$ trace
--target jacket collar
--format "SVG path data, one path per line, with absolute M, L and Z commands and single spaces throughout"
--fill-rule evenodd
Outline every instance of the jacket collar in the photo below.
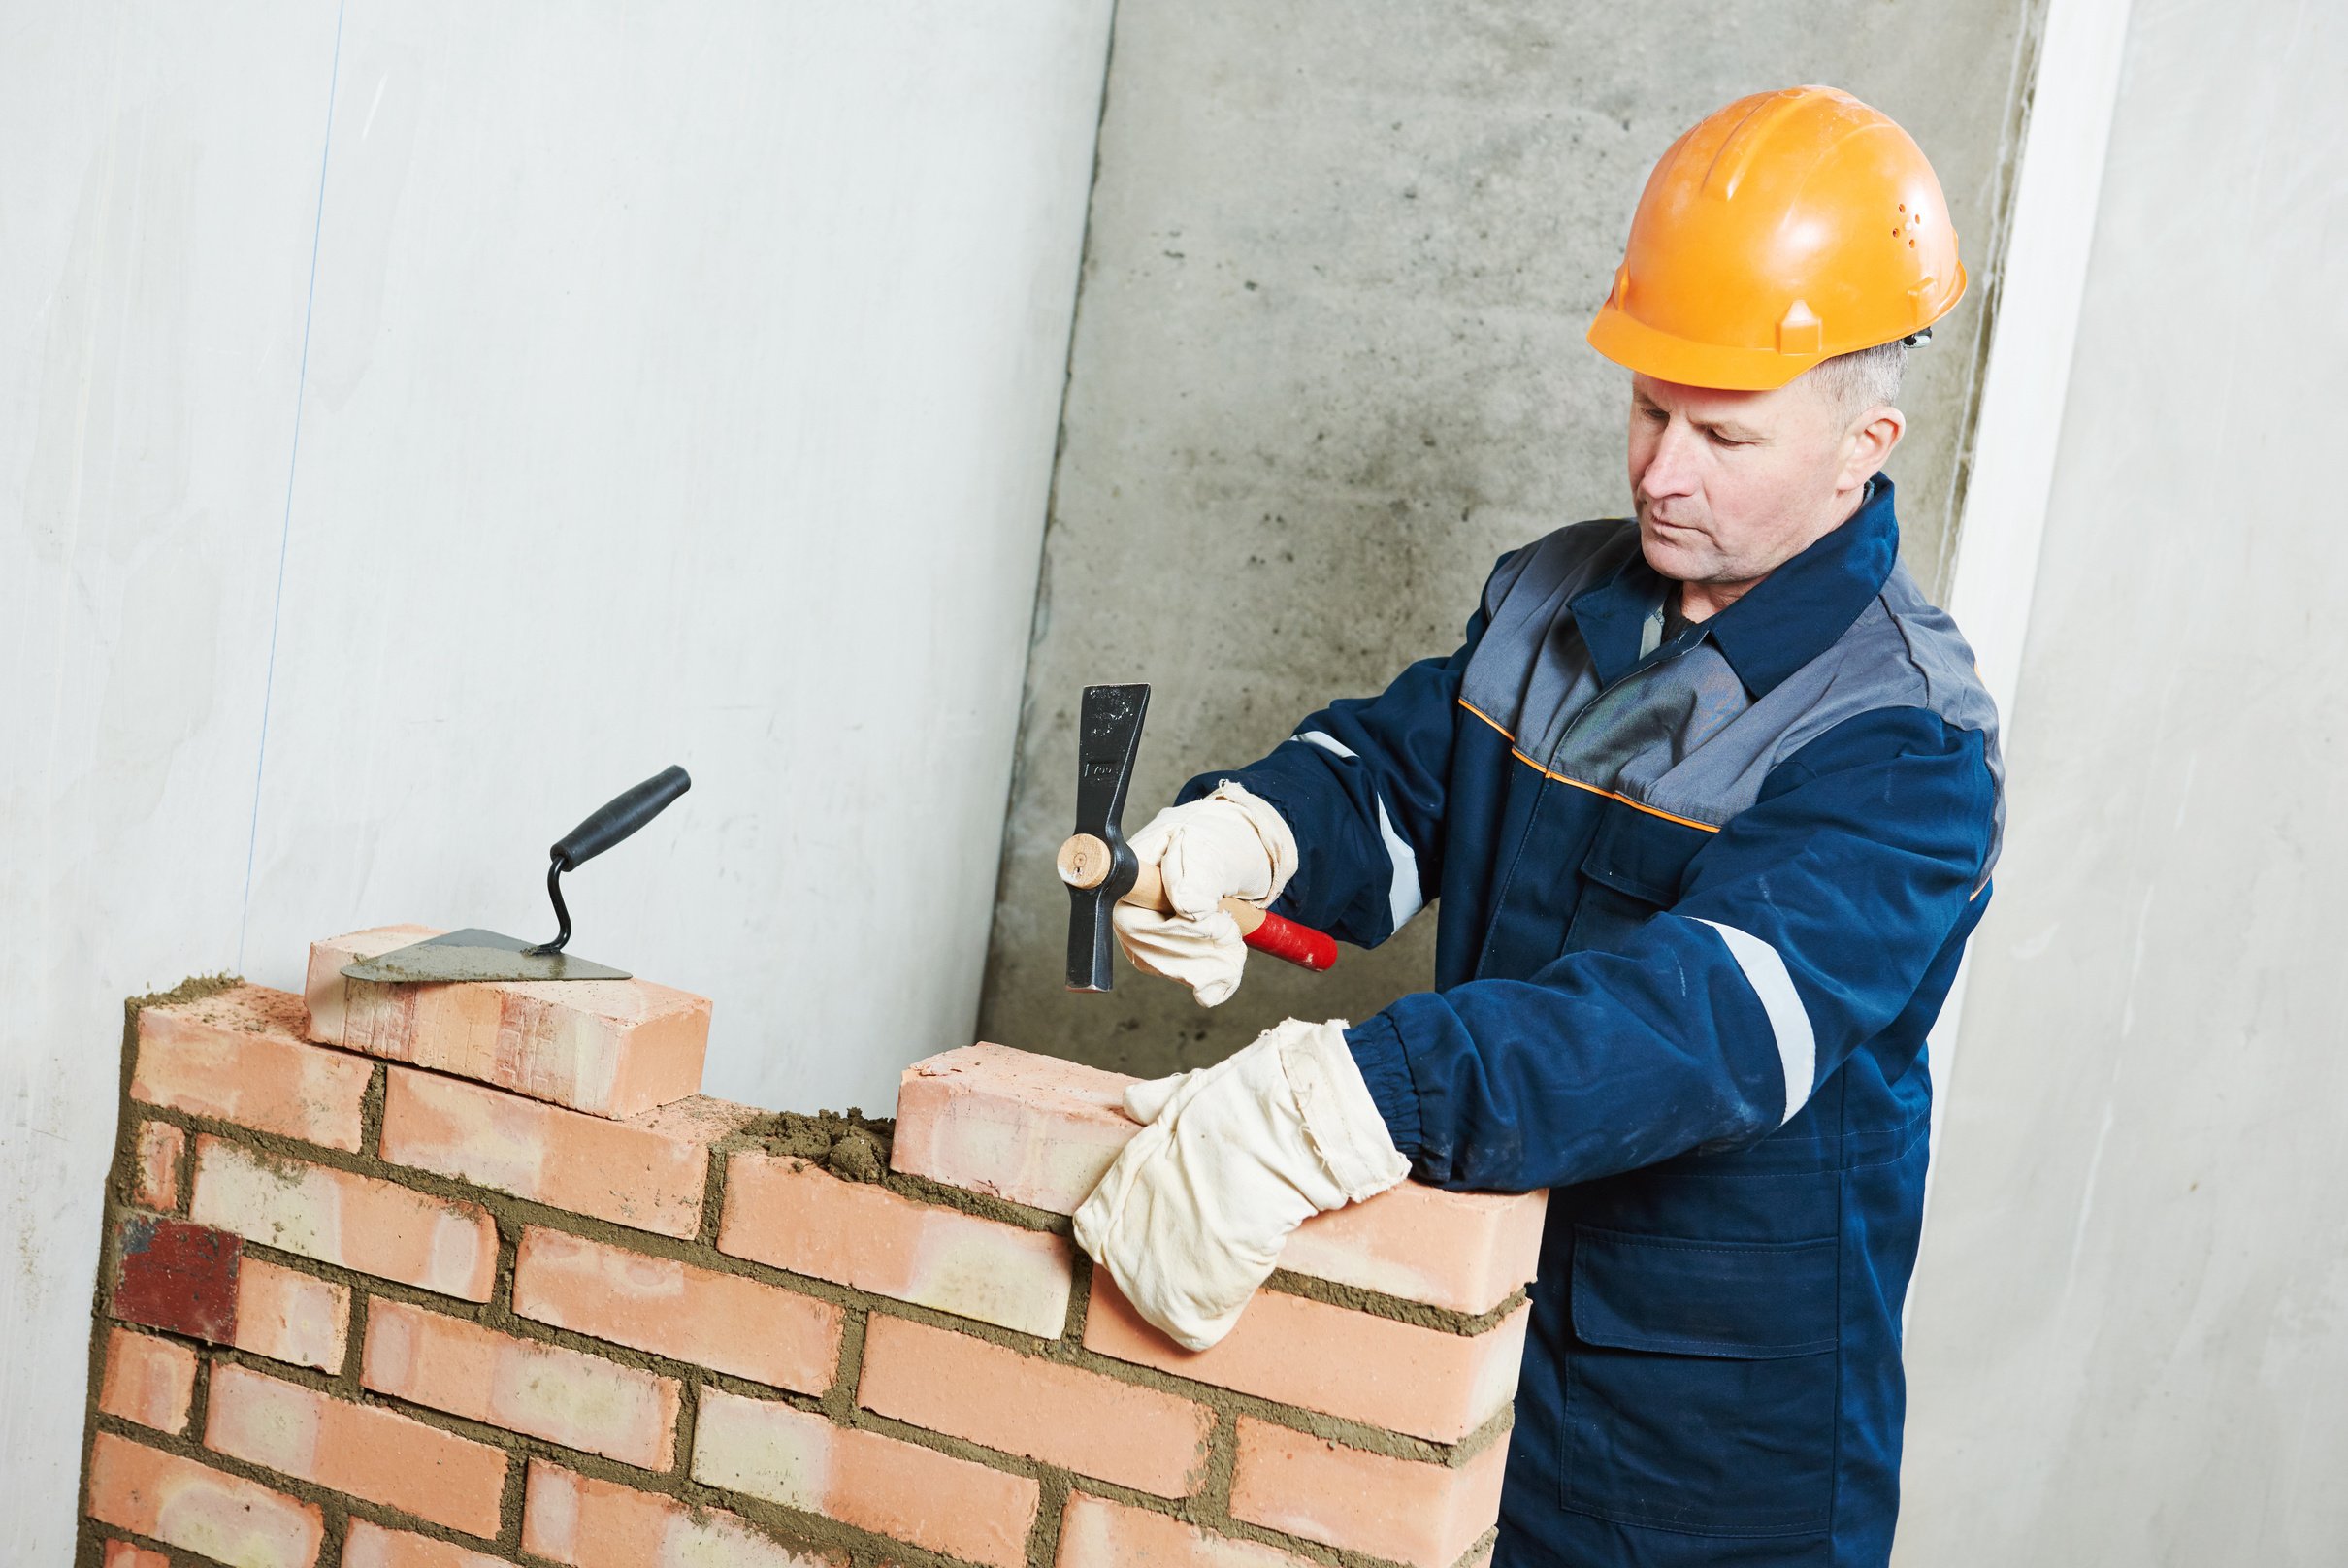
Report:
M 1871 480 L 1866 498 L 1852 517 L 1782 566 L 1730 607 L 1682 636 L 1710 636 L 1745 687 L 1758 699 L 1838 639 L 1881 588 L 1897 562 L 1898 535 L 1893 481 L 1879 474 Z M 1649 618 L 1659 613 L 1666 583 L 1636 549 L 1612 577 L 1573 599 L 1570 606 L 1602 682 L 1612 683 L 1640 663 L 1643 632 Z

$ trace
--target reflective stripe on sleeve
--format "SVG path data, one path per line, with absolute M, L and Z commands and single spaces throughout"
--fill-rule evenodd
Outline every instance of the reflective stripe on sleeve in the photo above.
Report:
M 1772 1027 L 1784 1076 L 1784 1113 L 1780 1125 L 1792 1119 L 1812 1092 L 1816 1050 L 1813 1029 L 1781 956 L 1771 944 L 1737 928 L 1699 918 L 1698 922 L 1716 931 L 1762 1005 Z
M 1372 786 L 1377 804 L 1379 832 L 1393 867 L 1389 891 L 1390 931 L 1398 931 L 1424 904 L 1414 851 L 1393 828 L 1382 798 Z M 1315 745 L 1348 760 L 1357 760 L 1357 754 L 1324 732 L 1315 731 L 1296 734 L 1291 739 Z

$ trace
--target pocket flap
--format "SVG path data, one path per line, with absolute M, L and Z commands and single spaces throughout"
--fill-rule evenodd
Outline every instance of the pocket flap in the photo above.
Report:
M 1687 863 L 1710 836 L 1701 831 L 1663 820 L 1617 801 L 1609 802 L 1581 864 L 1582 872 L 1594 881 L 1649 903 L 1666 907 L 1677 901 Z
M 1765 1359 L 1819 1354 L 1836 1348 L 1838 1242 L 1834 1237 L 1789 1242 L 1728 1242 L 1637 1235 L 1577 1225 L 1571 1283 L 1574 1332 L 1585 1343 L 1614 1348 L 1729 1358 Z

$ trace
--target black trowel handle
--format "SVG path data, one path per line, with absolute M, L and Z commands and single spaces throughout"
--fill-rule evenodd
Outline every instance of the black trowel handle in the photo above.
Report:
M 691 780 L 683 768 L 672 765 L 660 773 L 629 789 L 595 811 L 550 848 L 554 862 L 564 869 L 575 867 L 628 838 L 651 821 L 691 787 Z

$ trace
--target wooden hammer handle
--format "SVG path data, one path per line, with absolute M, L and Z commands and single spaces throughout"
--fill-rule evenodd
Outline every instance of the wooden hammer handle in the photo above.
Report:
M 1220 906 L 1233 918 L 1247 946 L 1318 972 L 1332 967 L 1337 960 L 1336 943 L 1327 934 L 1276 914 L 1237 897 L 1223 897 Z M 1061 880 L 1076 888 L 1097 886 L 1109 874 L 1110 855 L 1106 842 L 1092 834 L 1077 834 L 1063 843 L 1056 861 Z M 1158 867 L 1153 863 L 1140 866 L 1135 885 L 1118 901 L 1163 913 L 1171 912 Z

